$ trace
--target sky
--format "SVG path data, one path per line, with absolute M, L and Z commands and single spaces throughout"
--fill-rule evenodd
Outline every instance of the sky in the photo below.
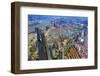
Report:
M 43 20 L 48 21 L 49 19 L 49 21 L 53 20 L 51 21 L 56 20 L 60 20 L 58 19 L 65 21 L 63 22 L 68 22 L 66 21 L 71 22 L 71 21 L 74 22 L 87 23 L 88 19 L 88 17 L 84 17 L 72 16 L 60 16 L 46 15 L 28 15 L 28 21 L 38 21 L 36 20 L 40 21 Z

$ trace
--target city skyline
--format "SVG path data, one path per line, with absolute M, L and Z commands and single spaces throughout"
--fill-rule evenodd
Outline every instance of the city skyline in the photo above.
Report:
M 76 59 L 87 58 L 88 56 L 88 43 L 87 45 L 88 37 L 88 17 L 71 16 L 62 16 L 46 15 L 30 15 L 29 13 L 28 18 L 28 50 L 29 48 L 28 55 L 28 60 L 50 60 L 57 59 Z

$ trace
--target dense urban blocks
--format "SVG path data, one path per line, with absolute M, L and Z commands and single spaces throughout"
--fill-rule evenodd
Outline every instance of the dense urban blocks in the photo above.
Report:
M 88 21 L 88 17 L 84 17 L 70 16 L 63 16 L 41 15 L 28 15 L 28 60 L 49 60 L 66 59 L 76 59 L 87 58 L 88 56 L 88 43 L 87 45 L 88 39 Z

